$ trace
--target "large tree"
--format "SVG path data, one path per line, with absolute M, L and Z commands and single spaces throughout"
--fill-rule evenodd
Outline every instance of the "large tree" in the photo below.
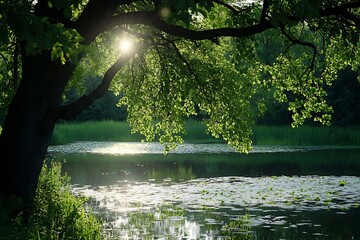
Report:
M 251 145 L 250 136 L 254 116 L 266 108 L 262 101 L 251 100 L 257 91 L 273 90 L 278 100 L 289 103 L 289 109 L 293 114 L 294 125 L 301 124 L 309 117 L 328 125 L 332 109 L 325 103 L 323 87 L 331 83 L 336 77 L 337 71 L 349 66 L 358 71 L 359 57 L 360 2 L 348 0 L 273 0 L 253 1 L 231 0 L 60 0 L 0 0 L 0 78 L 1 88 L 0 105 L 6 116 L 2 128 L 0 143 L 1 160 L 0 167 L 0 193 L 4 195 L 15 194 L 27 202 L 32 199 L 55 124 L 60 119 L 71 119 L 110 89 L 122 96 L 120 103 L 128 106 L 128 119 L 134 130 L 145 135 L 147 140 L 153 140 L 156 135 L 170 147 L 181 140 L 183 118 L 195 114 L 201 110 L 208 115 L 206 122 L 209 131 L 216 137 L 222 137 L 241 151 L 248 151 Z M 69 104 L 63 104 L 63 94 L 67 87 L 79 85 L 89 75 L 102 76 L 102 82 L 90 93 Z M 133 46 L 131 51 L 119 50 L 117 45 L 126 38 Z

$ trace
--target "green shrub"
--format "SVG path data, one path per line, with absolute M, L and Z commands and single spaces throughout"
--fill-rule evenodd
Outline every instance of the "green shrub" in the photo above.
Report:
M 15 198 L 5 200 L 0 198 L 0 239 L 9 239 L 13 240 L 28 239 L 40 240 L 44 239 L 49 240 L 59 240 L 57 239 L 76 240 L 85 239 L 93 240 L 100 239 L 101 225 L 99 221 L 90 213 L 85 210 L 84 205 L 86 198 L 75 197 L 71 194 L 69 182 L 69 178 L 65 176 L 61 176 L 61 167 L 60 163 L 52 163 L 44 166 L 41 173 L 35 198 L 29 216 L 25 218 L 23 213 L 18 214 L 15 218 L 11 215 L 17 207 L 21 206 L 21 202 Z

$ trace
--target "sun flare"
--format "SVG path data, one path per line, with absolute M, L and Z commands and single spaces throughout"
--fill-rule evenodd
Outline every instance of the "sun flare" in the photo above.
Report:
M 121 39 L 123 40 L 120 40 L 119 44 L 119 48 L 121 51 L 128 52 L 132 49 L 132 44 L 130 40 L 126 39 Z

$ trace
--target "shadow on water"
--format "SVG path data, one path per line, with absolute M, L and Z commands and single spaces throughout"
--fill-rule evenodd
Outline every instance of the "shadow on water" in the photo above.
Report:
M 336 149 L 313 148 L 302 151 L 258 151 L 248 154 L 241 154 L 232 152 L 210 153 L 188 153 L 163 155 L 158 153 L 116 155 L 84 152 L 80 153 L 72 153 L 51 152 L 49 158 L 64 161 L 63 169 L 71 178 L 74 185 L 74 192 L 89 197 L 95 213 L 102 217 L 105 223 L 104 235 L 109 239 L 326 239 L 360 239 L 360 148 Z

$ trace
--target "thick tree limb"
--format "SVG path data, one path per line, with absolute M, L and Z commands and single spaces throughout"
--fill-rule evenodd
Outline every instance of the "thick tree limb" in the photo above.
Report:
M 101 82 L 97 88 L 93 92 L 88 95 L 84 95 L 76 101 L 68 105 L 61 106 L 57 113 L 57 119 L 71 120 L 71 119 L 80 113 L 93 103 L 97 99 L 103 96 L 107 91 L 114 77 L 117 73 L 128 61 L 130 59 L 136 54 L 133 51 L 132 53 L 124 55 L 115 62 L 106 72 Z
M 260 22 L 264 22 L 265 21 L 267 16 L 267 12 L 269 8 L 269 4 L 268 0 L 264 0 L 263 3 L 263 5 L 260 18 Z
M 88 44 L 94 40 L 99 34 L 116 26 L 126 25 L 124 24 L 134 25 L 138 24 L 152 26 L 168 34 L 193 40 L 214 40 L 219 37 L 225 36 L 240 37 L 247 37 L 267 30 L 271 28 L 276 28 L 266 18 L 266 13 L 269 7 L 266 0 L 264 2 L 260 23 L 248 27 L 238 28 L 230 28 L 232 27 L 204 30 L 198 31 L 185 28 L 181 26 L 168 24 L 162 19 L 158 11 L 149 11 L 127 12 L 113 17 L 115 6 L 119 1 L 101 0 L 91 0 L 76 23 L 75 27 L 85 38 L 84 44 Z M 355 15 L 348 12 L 351 9 L 355 9 L 360 7 L 360 3 L 356 2 L 352 3 L 347 3 L 334 7 L 324 9 L 319 11 L 320 17 L 324 17 L 333 15 L 344 16 L 348 19 L 358 24 L 358 20 Z M 301 19 L 295 19 L 292 15 L 287 18 L 299 21 Z M 122 1 L 123 2 L 134 2 L 130 0 Z
M 360 2 L 354 2 L 350 3 L 346 3 L 335 7 L 322 10 L 319 11 L 321 17 L 332 16 L 341 16 L 352 22 L 359 28 L 360 28 L 360 19 L 356 15 L 349 12 L 349 10 L 354 9 L 360 8 Z
M 186 38 L 192 40 L 213 40 L 219 37 L 225 36 L 242 37 L 250 36 L 264 31 L 274 27 L 269 21 L 265 21 L 259 24 L 247 27 L 241 28 L 222 28 L 206 30 L 198 31 L 189 29 L 176 25 L 172 25 L 168 24 L 160 18 L 156 11 L 144 11 L 142 12 L 131 12 L 112 17 L 112 19 L 107 23 L 106 28 L 109 29 L 116 26 L 124 24 L 141 24 L 145 25 L 152 26 L 162 31 L 171 35 Z
M 344 11 L 341 15 L 345 18 L 353 22 L 357 28 L 360 28 L 360 18 L 356 16 L 357 15 L 351 13 L 347 11 Z
M 331 8 L 324 9 L 319 11 L 321 17 L 327 16 L 336 15 L 340 15 L 344 12 L 348 11 L 349 9 L 353 9 L 360 8 L 360 2 L 354 2 L 350 3 L 345 3 L 335 7 Z
M 114 14 L 119 6 L 132 3 L 138 0 L 90 0 L 79 17 L 71 26 L 78 31 L 85 39 L 83 44 L 88 44 L 92 42 L 98 35 L 106 29 L 107 22 Z

